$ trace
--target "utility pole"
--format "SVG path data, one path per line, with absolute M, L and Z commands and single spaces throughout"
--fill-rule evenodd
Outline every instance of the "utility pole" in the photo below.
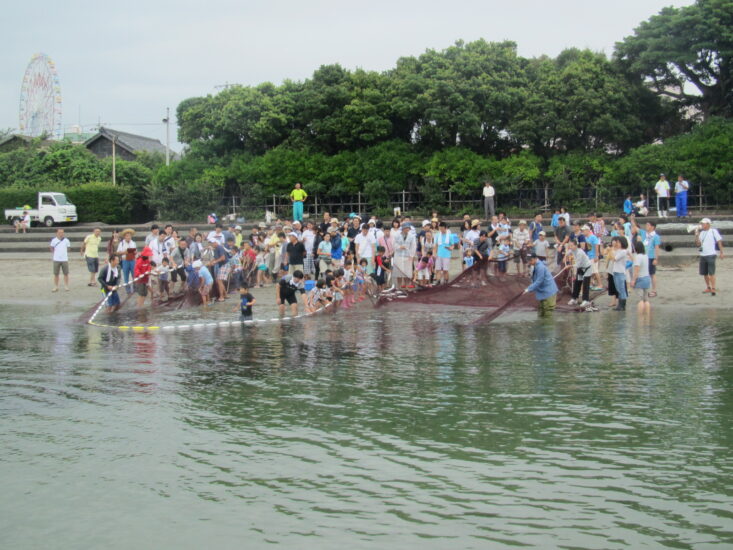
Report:
M 166 109 L 166 117 L 162 120 L 166 125 L 166 166 L 170 166 L 170 130 L 170 110 L 168 106 Z
M 117 136 L 112 136 L 112 181 L 113 185 L 116 185 L 116 142 Z

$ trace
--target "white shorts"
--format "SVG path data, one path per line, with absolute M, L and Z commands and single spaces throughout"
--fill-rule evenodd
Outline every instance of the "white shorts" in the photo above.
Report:
M 593 275 L 595 275 L 599 274 L 599 262 L 594 262 L 596 261 L 591 260 L 591 271 Z
M 447 258 L 435 257 L 435 263 L 434 267 L 435 271 L 449 271 L 450 267 L 450 262 L 451 258 Z

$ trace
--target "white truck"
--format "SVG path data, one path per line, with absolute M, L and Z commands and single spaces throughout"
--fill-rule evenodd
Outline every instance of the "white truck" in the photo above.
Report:
M 27 211 L 30 216 L 32 223 L 39 223 L 51 228 L 55 224 L 73 222 L 78 221 L 76 206 L 71 203 L 63 193 L 49 192 L 39 192 L 37 199 L 38 204 L 36 209 L 7 209 L 4 211 L 6 220 L 12 225 L 18 220 L 22 219 L 24 215 L 24 211 Z

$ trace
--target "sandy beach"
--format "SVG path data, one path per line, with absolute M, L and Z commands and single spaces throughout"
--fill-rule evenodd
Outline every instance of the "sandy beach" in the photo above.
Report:
M 52 294 L 52 260 L 9 260 L 0 260 L 0 303 L 9 304 L 21 304 L 46 305 L 54 310 L 64 307 L 71 307 L 80 312 L 88 308 L 101 299 L 100 287 L 87 287 L 88 275 L 85 263 L 80 259 L 73 259 L 70 263 L 70 291 L 65 293 L 62 282 L 59 292 Z M 704 287 L 703 279 L 698 274 L 696 264 L 679 267 L 666 267 L 662 264 L 658 270 L 658 296 L 652 299 L 652 308 L 662 306 L 667 310 L 671 307 L 733 309 L 733 294 L 727 291 L 733 286 L 733 272 L 728 267 L 729 259 L 718 259 L 718 294 L 714 297 L 702 294 Z M 254 295 L 263 302 L 274 301 L 274 291 L 271 286 L 253 290 Z M 602 308 L 608 304 L 609 298 L 605 295 L 595 301 Z M 629 301 L 630 308 L 636 304 L 637 299 L 633 291 Z M 458 267 L 458 261 L 454 259 L 453 266 Z

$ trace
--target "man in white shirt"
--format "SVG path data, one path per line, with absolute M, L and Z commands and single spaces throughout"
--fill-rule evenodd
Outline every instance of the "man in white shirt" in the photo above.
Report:
M 689 182 L 685 180 L 683 176 L 679 175 L 676 183 L 675 184 L 675 196 L 676 216 L 679 218 L 688 217 L 688 212 L 687 208 L 688 198 Z
M 207 241 L 216 243 L 223 246 L 226 242 L 224 233 L 223 232 L 223 228 L 221 224 L 216 224 L 214 231 L 209 232 L 207 236 Z
M 69 292 L 69 279 L 68 256 L 68 251 L 71 246 L 69 239 L 65 237 L 64 229 L 58 229 L 54 238 L 50 241 L 50 250 L 53 255 L 53 264 L 54 286 L 51 292 L 58 292 L 60 270 L 63 271 L 64 277 L 65 290 Z
M 485 219 L 490 220 L 495 214 L 495 190 L 490 181 L 486 180 L 483 189 L 484 205 Z
M 354 242 L 356 251 L 356 259 L 357 263 L 363 258 L 367 259 L 369 272 L 371 273 L 373 266 L 376 247 L 376 241 L 373 234 L 370 231 L 369 224 L 362 224 L 361 233 L 354 238 Z
M 703 293 L 716 296 L 716 259 L 719 251 L 721 261 L 724 257 L 722 238 L 718 230 L 711 228 L 711 219 L 705 218 L 701 220 L 701 226 L 696 232 L 696 243 L 699 248 L 700 261 L 699 266 L 699 274 L 703 276 L 706 284 L 706 289 Z
M 666 178 L 665 174 L 662 173 L 654 188 L 657 195 L 658 215 L 664 218 L 668 217 L 669 202 L 670 194 L 670 186 Z

